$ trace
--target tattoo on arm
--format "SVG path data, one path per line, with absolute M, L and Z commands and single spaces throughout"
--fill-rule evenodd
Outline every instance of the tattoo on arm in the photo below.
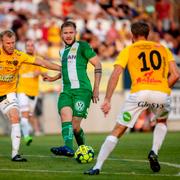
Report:
M 95 71 L 93 72 L 98 73 L 102 73 L 102 69 L 95 69 Z

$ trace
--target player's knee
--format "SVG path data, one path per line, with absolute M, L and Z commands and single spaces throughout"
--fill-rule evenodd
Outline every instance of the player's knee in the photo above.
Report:
M 19 117 L 20 119 L 19 112 L 17 109 L 11 109 L 7 114 L 8 117 L 12 124 L 13 123 L 19 123 Z
M 19 115 L 17 114 L 13 115 L 10 116 L 10 121 L 13 123 L 19 123 Z

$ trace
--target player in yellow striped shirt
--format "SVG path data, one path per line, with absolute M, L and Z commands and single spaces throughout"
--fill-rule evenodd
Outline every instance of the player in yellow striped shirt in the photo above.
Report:
M 58 65 L 37 57 L 35 58 L 15 49 L 16 39 L 15 34 L 13 31 L 9 30 L 4 30 L 6 31 L 1 32 L 0 37 L 2 48 L 0 48 L 0 103 L 0 110 L 5 114 L 6 114 L 10 121 L 12 125 L 11 135 L 12 145 L 12 161 L 19 162 L 23 161 L 27 161 L 26 159 L 20 156 L 18 152 L 19 150 L 21 135 L 20 131 L 19 118 L 19 108 L 16 96 L 16 88 L 18 73 L 21 65 L 24 63 L 36 64 L 53 70 L 60 71 L 61 67 Z
M 157 43 L 153 42 L 147 40 L 149 33 L 150 28 L 146 23 L 140 22 L 136 22 L 131 25 L 131 30 L 133 37 L 133 44 L 127 47 L 121 51 L 116 60 L 114 64 L 114 70 L 112 73 L 109 81 L 107 87 L 105 98 L 101 108 L 105 116 L 109 113 L 111 106 L 110 104 L 113 93 L 118 81 L 120 75 L 127 65 L 129 71 L 132 82 L 131 87 L 131 91 L 125 102 L 121 111 L 117 118 L 117 122 L 114 128 L 111 133 L 106 139 L 102 146 L 98 155 L 96 164 L 93 168 L 83 173 L 93 175 L 99 174 L 104 162 L 113 150 L 117 144 L 118 140 L 124 133 L 128 127 L 132 128 L 137 120 L 142 111 L 147 109 L 151 110 L 154 114 L 154 120 L 156 120 L 156 126 L 154 130 L 152 150 L 150 152 L 148 156 L 151 168 L 153 172 L 159 172 L 160 168 L 160 165 L 158 161 L 158 152 L 164 140 L 167 130 L 166 121 L 168 117 L 170 110 L 170 95 L 171 89 L 178 79 L 179 79 L 180 75 L 179 71 L 172 55 L 168 49 L 161 45 Z
M 34 113 L 35 105 L 36 107 L 37 98 L 39 91 L 39 79 L 40 75 L 44 75 L 46 71 L 46 70 L 39 66 L 32 64 L 24 64 L 26 63 L 22 64 L 19 73 L 19 75 L 17 87 L 17 92 L 18 102 L 20 107 L 21 117 L 21 121 L 20 121 L 22 133 L 23 134 L 26 145 L 30 145 L 32 141 L 32 137 L 30 135 L 30 129 L 31 125 L 30 125 L 29 121 L 31 122 L 35 120 Z M 31 56 L 36 56 L 35 53 L 35 48 L 33 40 L 27 40 L 26 45 L 26 53 Z

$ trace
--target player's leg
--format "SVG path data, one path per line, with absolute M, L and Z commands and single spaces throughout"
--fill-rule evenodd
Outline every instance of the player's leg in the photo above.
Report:
M 149 163 L 150 161 L 150 166 L 153 172 L 159 172 L 160 170 L 160 165 L 158 161 L 158 152 L 160 149 L 162 144 L 163 144 L 165 137 L 167 133 L 166 119 L 162 120 L 157 120 L 156 126 L 155 126 L 153 134 L 153 141 L 152 148 L 148 155 Z
M 73 121 L 72 119 L 73 126 L 73 130 L 76 141 L 78 145 L 79 146 L 85 144 L 85 137 L 84 132 L 80 125 L 83 118 L 86 118 L 88 113 L 88 108 L 89 108 L 92 95 L 92 92 L 91 92 L 87 90 L 80 90 L 82 89 L 73 91 Z
M 72 122 L 73 128 L 74 136 L 78 145 L 78 146 L 86 144 L 85 143 L 85 141 L 84 132 L 80 125 L 81 123 L 82 117 L 73 117 L 73 121 Z
M 7 94 L 5 99 L 4 100 L 0 102 L 0 108 L 3 113 L 6 114 L 11 123 L 11 133 L 12 149 L 12 153 L 11 158 L 12 156 L 12 161 L 20 162 L 24 161 L 28 161 L 24 158 L 23 158 L 19 155 L 19 151 L 21 136 L 19 120 L 19 110 L 18 103 L 16 98 L 15 93 L 9 93 L 11 94 Z
M 24 140 L 26 144 L 26 145 L 30 145 L 32 141 L 32 137 L 30 135 L 30 131 L 31 127 L 30 129 L 29 116 L 29 112 L 30 108 L 29 104 L 29 100 L 28 96 L 23 93 L 21 93 L 17 94 L 17 95 L 20 108 L 21 115 L 20 116 L 20 122 L 21 126 L 22 134 L 24 138 Z
M 153 172 L 159 172 L 160 170 L 160 165 L 158 161 L 158 153 L 164 141 L 165 137 L 167 133 L 167 125 L 166 123 L 168 115 L 170 111 L 170 97 L 167 95 L 163 93 L 161 94 L 158 93 L 157 95 L 154 95 L 155 100 L 156 99 L 156 103 L 159 103 L 159 105 L 152 108 L 153 113 L 154 111 L 155 117 L 152 119 L 156 119 L 156 124 L 153 133 L 153 139 L 152 148 L 148 155 L 149 163 L 150 161 L 150 166 Z M 157 98 L 155 98 L 156 96 Z
M 59 96 L 58 107 L 60 113 L 61 119 L 61 123 L 62 135 L 64 142 L 65 146 L 55 147 L 51 148 L 51 152 L 56 155 L 74 156 L 73 143 L 73 135 L 72 118 L 73 113 L 72 110 L 72 102 L 71 98 L 70 93 L 61 93 L 60 98 Z
M 167 133 L 167 125 L 166 123 L 167 119 L 157 119 L 157 122 L 154 129 L 153 135 L 153 139 L 152 152 L 153 150 L 155 154 L 158 155 L 158 151 L 160 150 L 161 146 L 162 145 L 164 140 Z
M 29 114 L 29 121 L 33 129 L 34 135 L 38 136 L 41 135 L 41 130 L 40 123 L 38 119 L 35 115 L 35 109 L 37 102 L 37 98 L 38 100 L 37 96 L 29 96 L 29 109 L 30 107 Z
M 139 107 L 137 102 L 138 96 L 135 92 L 131 97 L 128 97 L 123 106 L 123 108 L 120 114 L 117 119 L 117 122 L 114 128 L 111 133 L 106 139 L 101 147 L 100 151 L 99 152 L 95 166 L 91 169 L 87 171 L 84 172 L 84 174 L 92 175 L 96 175 L 99 174 L 105 161 L 116 146 L 119 138 L 122 136 L 128 127 L 131 128 L 133 127 L 137 119 L 144 109 L 148 108 L 146 107 Z

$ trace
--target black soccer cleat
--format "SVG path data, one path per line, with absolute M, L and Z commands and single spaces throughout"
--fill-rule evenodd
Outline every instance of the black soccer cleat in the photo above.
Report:
M 160 165 L 158 161 L 158 156 L 154 153 L 155 152 L 151 150 L 148 156 L 149 161 L 150 165 L 151 168 L 153 172 L 159 172 L 160 170 Z
M 27 162 L 27 159 L 22 157 L 20 157 L 22 156 L 18 154 L 11 159 L 11 160 L 15 162 Z
M 64 156 L 73 157 L 74 155 L 74 150 L 73 150 L 67 146 L 61 146 L 59 147 L 53 147 L 52 146 L 51 151 L 53 154 L 61 156 L 61 155 Z
M 84 172 L 84 174 L 89 175 L 99 175 L 100 174 L 100 170 L 98 169 L 94 169 L 92 168 Z

